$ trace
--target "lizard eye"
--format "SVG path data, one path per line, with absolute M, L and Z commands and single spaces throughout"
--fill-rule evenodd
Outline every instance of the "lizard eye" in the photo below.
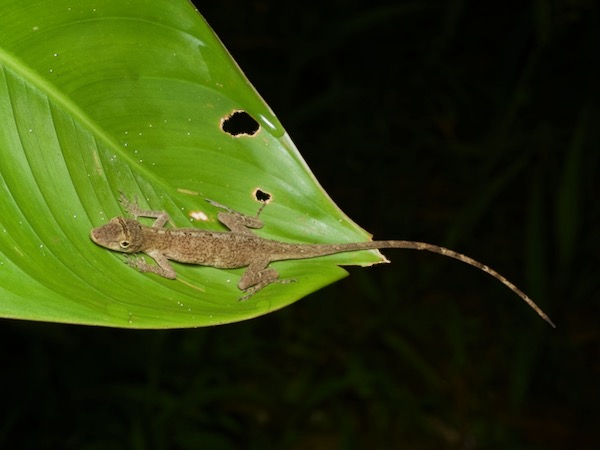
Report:
M 124 249 L 128 248 L 130 246 L 130 242 L 125 240 L 120 242 L 119 243 L 120 247 Z

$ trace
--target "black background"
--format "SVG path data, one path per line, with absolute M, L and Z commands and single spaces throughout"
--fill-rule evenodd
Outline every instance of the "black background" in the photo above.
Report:
M 12 321 L 1 322 L 0 446 L 4 448 L 143 449 L 594 449 L 600 444 L 599 302 L 599 99 L 600 10 L 592 0 L 490 2 L 429 0 L 408 2 L 329 0 L 302 2 L 220 0 L 196 5 L 277 115 L 326 190 L 348 215 L 380 239 L 412 239 L 447 245 L 493 266 L 533 296 L 559 326 L 553 331 L 513 294 L 489 277 L 465 265 L 438 256 L 406 251 L 385 252 L 394 263 L 367 269 L 351 268 L 351 276 L 277 313 L 243 323 L 207 329 L 166 331 L 134 331 Z

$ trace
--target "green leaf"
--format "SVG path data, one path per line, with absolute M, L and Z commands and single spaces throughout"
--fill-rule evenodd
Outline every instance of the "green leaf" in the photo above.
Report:
M 273 199 L 261 216 L 266 225 L 259 233 L 263 237 L 300 242 L 344 242 L 368 240 L 369 235 L 341 212 L 321 188 L 276 117 L 254 89 L 197 11 L 185 0 L 24 1 L 0 0 L 0 175 L 0 317 L 137 328 L 205 326 L 243 320 L 277 310 L 347 274 L 335 264 L 369 264 L 383 260 L 377 252 L 358 252 L 310 260 L 274 264 L 284 278 L 295 278 L 298 283 L 272 285 L 245 302 L 237 302 L 241 292 L 235 287 L 243 270 L 226 271 L 205 267 L 174 264 L 179 278 L 175 281 L 136 271 L 123 264 L 123 256 L 94 245 L 89 238 L 90 230 L 123 213 L 117 198 L 120 190 L 130 197 L 139 196 L 141 207 L 169 212 L 173 226 L 223 230 L 216 220 L 216 209 L 204 201 L 205 196 L 248 214 L 254 214 L 260 205 L 254 195 L 256 189 L 269 193 Z M 221 122 L 236 111 L 245 111 L 261 125 L 257 134 L 232 136 L 221 129 Z

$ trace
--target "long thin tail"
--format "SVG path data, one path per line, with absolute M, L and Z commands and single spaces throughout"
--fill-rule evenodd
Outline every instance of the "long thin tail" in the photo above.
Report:
M 398 240 L 389 240 L 385 241 L 375 241 L 352 244 L 342 244 L 334 245 L 324 244 L 323 249 L 328 248 L 333 251 L 326 253 L 335 253 L 371 249 L 397 248 L 406 249 L 423 250 L 442 255 L 452 258 L 473 266 L 487 273 L 505 285 L 522 299 L 543 319 L 554 328 L 557 328 L 550 318 L 539 308 L 535 302 L 505 277 L 490 267 L 475 260 L 465 255 L 437 245 L 421 242 Z M 315 249 L 320 245 L 314 245 Z

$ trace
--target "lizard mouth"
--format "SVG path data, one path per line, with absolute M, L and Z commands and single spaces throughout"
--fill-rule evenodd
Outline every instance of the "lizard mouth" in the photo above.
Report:
M 100 241 L 100 228 L 95 228 L 90 231 L 90 239 L 95 243 L 103 246 Z

